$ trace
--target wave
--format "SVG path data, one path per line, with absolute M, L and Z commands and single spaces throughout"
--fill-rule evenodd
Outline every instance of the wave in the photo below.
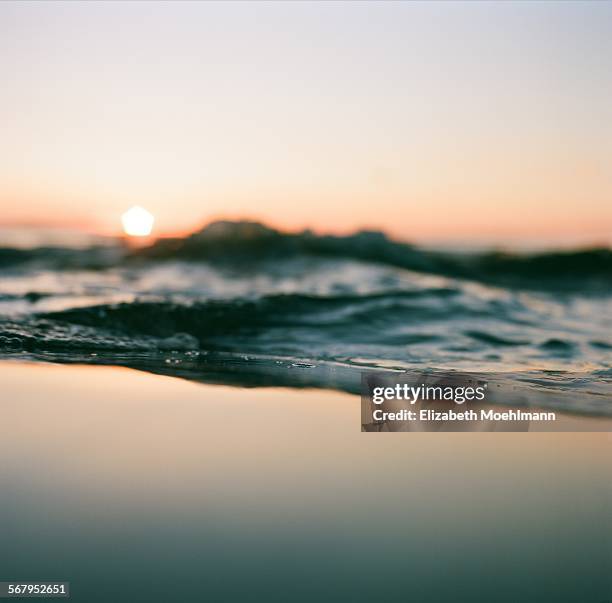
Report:
M 138 347 L 168 349 L 174 341 L 179 349 L 191 348 L 253 349 L 261 351 L 279 330 L 285 333 L 285 344 L 299 345 L 301 336 L 306 341 L 316 340 L 322 351 L 333 341 L 354 344 L 378 342 L 395 345 L 399 340 L 387 332 L 398 324 L 417 323 L 456 316 L 494 316 L 498 314 L 497 306 L 488 310 L 450 301 L 460 292 L 451 288 L 440 287 L 411 291 L 384 292 L 361 295 L 338 295 L 320 296 L 301 294 L 276 294 L 247 299 L 211 300 L 204 302 L 138 301 L 71 308 L 57 312 L 39 313 L 14 321 L 0 321 L 0 346 L 19 346 L 29 350 L 72 348 L 127 348 L 130 342 Z M 414 341 L 423 341 L 429 338 L 415 335 Z M 250 339 L 247 343 L 240 336 Z
M 415 272 L 458 278 L 511 287 L 609 293 L 612 285 L 612 250 L 603 248 L 523 254 L 494 251 L 483 253 L 455 253 L 426 250 L 407 243 L 391 240 L 386 234 L 376 231 L 361 231 L 347 236 L 319 235 L 307 230 L 297 233 L 282 232 L 256 222 L 240 221 L 217 221 L 184 238 L 159 239 L 148 247 L 132 250 L 120 244 L 115 247 L 93 247 L 87 250 L 48 248 L 30 250 L 0 249 L 0 267 L 48 264 L 57 269 L 86 268 L 98 269 L 116 266 L 129 266 L 144 262 L 184 261 L 210 263 L 220 267 L 248 270 L 270 270 L 270 265 L 294 258 L 310 257 L 353 260 L 409 270 Z
M 532 255 L 458 254 L 429 251 L 391 240 L 381 232 L 363 232 L 345 236 L 320 236 L 308 231 L 287 234 L 252 222 L 217 222 L 186 238 L 160 240 L 146 248 L 134 250 L 122 244 L 86 249 L 43 248 L 26 250 L 0 249 L 0 329 L 0 357 L 58 362 L 120 365 L 176 377 L 248 386 L 327 387 L 357 393 L 362 370 L 433 370 L 498 373 L 511 367 L 513 375 L 499 378 L 509 386 L 504 399 L 511 405 L 538 398 L 541 388 L 575 411 L 612 412 L 609 327 L 612 310 L 610 250 L 600 249 Z M 512 398 L 516 384 L 528 389 L 528 397 Z M 554 379 L 549 371 L 565 371 Z
M 428 362 L 455 364 L 466 359 L 474 364 L 501 360 L 574 358 L 601 362 L 612 344 L 603 337 L 599 324 L 583 324 L 580 331 L 573 326 L 589 303 L 592 311 L 608 313 L 608 301 L 581 303 L 575 316 L 572 308 L 538 299 L 511 296 L 490 298 L 452 286 L 422 287 L 417 289 L 322 295 L 300 293 L 256 295 L 226 299 L 175 301 L 168 299 L 77 305 L 59 311 L 27 313 L 0 319 L 0 349 L 47 350 L 178 350 L 201 349 L 264 354 L 270 353 L 321 360 L 343 360 L 360 357 L 374 367 L 377 361 L 395 362 L 398 367 Z M 42 303 L 46 300 L 39 296 L 27 307 Z M 554 314 L 565 313 L 554 321 Z
M 423 250 L 409 244 L 391 240 L 384 233 L 376 231 L 361 231 L 347 236 L 318 235 L 308 230 L 298 233 L 284 233 L 256 222 L 240 222 L 218 221 L 185 238 L 160 240 L 149 247 L 132 253 L 132 257 L 162 259 L 180 259 L 192 261 L 207 261 L 251 264 L 258 261 L 308 255 L 332 258 L 344 258 L 376 263 L 425 273 L 512 285 L 549 286 L 569 288 L 591 281 L 592 285 L 601 286 L 612 283 L 612 249 L 597 248 L 574 251 L 560 251 L 526 255 L 495 252 L 475 254 L 455 254 Z
M 243 298 L 180 302 L 165 300 L 86 305 L 53 312 L 32 312 L 11 317 L 0 317 L 0 358 L 123 366 L 190 380 L 246 386 L 319 387 L 358 393 L 361 371 L 454 370 L 483 373 L 491 381 L 497 373 L 501 391 L 498 403 L 514 405 L 538 404 L 575 412 L 611 414 L 612 375 L 608 364 L 611 342 L 604 340 L 600 326 L 584 324 L 578 332 L 571 314 L 555 322 L 547 305 L 539 313 L 511 296 L 507 300 L 472 298 L 459 287 L 441 286 L 414 290 L 338 295 L 275 294 Z M 511 374 L 500 374 L 500 367 L 519 367 Z M 548 369 L 527 369 L 539 365 Z

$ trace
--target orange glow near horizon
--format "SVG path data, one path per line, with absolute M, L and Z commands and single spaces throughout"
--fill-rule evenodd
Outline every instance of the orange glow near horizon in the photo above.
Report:
M 479 220 L 475 219 L 457 229 L 457 223 L 450 220 L 439 223 L 435 215 L 413 216 L 414 221 L 406 228 L 402 222 L 391 224 L 381 218 L 369 222 L 352 217 L 346 220 L 319 222 L 313 220 L 294 221 L 285 216 L 281 219 L 261 214 L 219 213 L 206 214 L 192 221 L 177 222 L 170 219 L 165 223 L 156 216 L 154 238 L 185 237 L 218 220 L 238 221 L 243 220 L 259 222 L 285 232 L 299 232 L 307 228 L 319 234 L 332 234 L 345 235 L 361 230 L 381 230 L 393 239 L 417 243 L 472 242 L 476 244 L 518 244 L 540 240 L 543 246 L 574 246 L 587 245 L 612 246 L 612 230 L 608 223 L 599 221 L 591 216 L 584 216 L 579 219 L 559 219 L 542 224 L 534 221 L 524 221 L 524 214 L 515 216 L 516 220 L 506 220 L 496 224 L 486 216 Z M 56 215 L 51 219 L 43 218 L 19 221 L 0 220 L 0 228 L 72 230 L 94 235 L 114 237 L 129 236 L 150 237 L 152 233 L 132 234 L 118 224 L 116 217 L 110 216 L 103 220 L 64 220 Z
M 606 27 L 612 17 L 611 3 L 467 3 L 261 3 L 254 7 L 246 3 L 0 3 L 0 73 L 5 74 L 0 115 L 0 226 L 31 225 L 74 228 L 98 234 L 121 235 L 117 216 L 142 202 L 155 217 L 156 236 L 185 235 L 218 218 L 255 220 L 283 230 L 346 233 L 365 228 L 381 230 L 398 239 L 420 242 L 538 239 L 611 243 L 612 234 L 612 197 L 609 75 L 612 71 L 612 40 Z

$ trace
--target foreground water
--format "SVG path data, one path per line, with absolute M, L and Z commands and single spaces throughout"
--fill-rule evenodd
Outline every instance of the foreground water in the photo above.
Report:
M 3 362 L 0 367 L 3 390 L 0 435 L 0 532 L 0 580 L 69 580 L 75 602 L 258 601 L 469 601 L 582 603 L 608 601 L 612 595 L 610 510 L 612 506 L 611 441 L 609 434 L 381 434 L 360 434 L 358 397 L 324 390 L 250 389 L 196 384 L 114 367 L 60 366 Z
M 122 365 L 200 380 L 235 384 L 305 386 L 357 391 L 360 371 L 366 368 L 393 370 L 449 370 L 484 373 L 523 387 L 522 401 L 555 405 L 566 411 L 612 414 L 612 253 L 605 249 L 531 255 L 436 253 L 393 242 L 379 233 L 362 233 L 347 237 L 320 237 L 307 232 L 291 236 L 252 223 L 216 223 L 189 238 L 161 241 L 149 248 L 132 250 L 117 243 L 77 250 L 68 248 L 0 249 L 0 357 Z

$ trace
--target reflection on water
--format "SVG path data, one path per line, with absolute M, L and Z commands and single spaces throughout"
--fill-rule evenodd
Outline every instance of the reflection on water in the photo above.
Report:
M 291 600 L 504 601 L 602 601 L 611 596 L 610 570 L 612 566 L 610 434 L 361 434 L 359 398 L 345 394 L 314 390 L 246 389 L 198 384 L 116 368 L 5 364 L 0 366 L 3 387 L 1 439 L 0 580 L 70 580 L 75 601 Z

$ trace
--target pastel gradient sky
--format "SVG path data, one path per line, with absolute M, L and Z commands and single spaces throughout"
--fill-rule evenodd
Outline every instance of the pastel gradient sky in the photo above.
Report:
M 612 2 L 273 3 L 1 2 L 0 11 L 0 225 L 70 225 L 108 234 L 118 230 L 120 212 L 137 203 L 155 213 L 157 233 L 187 232 L 216 217 L 259 219 L 284 228 L 344 232 L 361 226 L 383 228 L 395 236 L 413 240 L 542 238 L 556 240 L 612 241 Z

